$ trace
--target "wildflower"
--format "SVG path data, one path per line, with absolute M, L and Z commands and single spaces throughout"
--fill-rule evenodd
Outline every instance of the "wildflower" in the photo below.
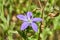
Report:
M 33 18 L 32 12 L 27 12 L 27 15 L 23 16 L 25 15 L 17 15 L 17 18 L 23 21 L 23 24 L 21 26 L 21 30 L 25 30 L 28 26 L 31 26 L 34 31 L 37 32 L 38 30 L 38 28 L 36 24 L 35 23 L 35 22 L 39 22 L 43 20 L 40 18 Z

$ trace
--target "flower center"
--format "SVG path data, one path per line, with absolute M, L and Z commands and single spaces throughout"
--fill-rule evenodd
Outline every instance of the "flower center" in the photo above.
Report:
M 27 20 L 29 21 L 27 22 L 32 23 L 32 20 L 30 19 Z

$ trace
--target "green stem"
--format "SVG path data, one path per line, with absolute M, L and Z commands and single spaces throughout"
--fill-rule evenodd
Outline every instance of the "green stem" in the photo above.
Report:
M 44 9 L 46 5 L 43 6 L 41 2 L 41 0 L 38 0 L 40 7 L 41 10 L 39 11 L 43 14 L 41 14 L 41 18 L 43 19 L 40 26 L 39 31 L 39 33 L 38 40 L 42 39 L 40 37 L 40 33 L 43 32 L 44 28 Z M 47 3 L 47 2 L 46 1 L 46 3 Z

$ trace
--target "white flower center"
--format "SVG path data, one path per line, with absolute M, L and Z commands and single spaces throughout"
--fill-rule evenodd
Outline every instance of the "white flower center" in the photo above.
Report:
M 27 22 L 32 23 L 32 20 L 30 19 L 27 20 L 29 21 Z

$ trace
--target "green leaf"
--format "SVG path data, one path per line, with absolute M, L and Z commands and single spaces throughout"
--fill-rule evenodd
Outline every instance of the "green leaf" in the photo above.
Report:
M 53 19 L 54 26 L 54 30 L 59 30 L 60 28 L 60 14 L 57 18 L 56 16 L 54 20 Z
M 51 32 L 49 28 L 45 28 L 41 34 L 40 33 L 40 38 L 41 36 L 42 40 L 47 40 L 45 39 L 49 36 L 47 35 L 50 35 L 52 34 L 52 30 Z

